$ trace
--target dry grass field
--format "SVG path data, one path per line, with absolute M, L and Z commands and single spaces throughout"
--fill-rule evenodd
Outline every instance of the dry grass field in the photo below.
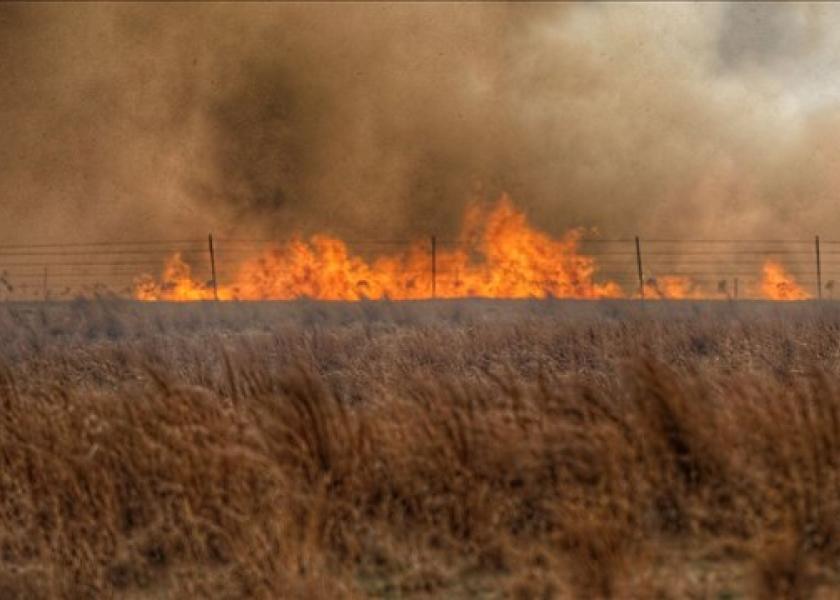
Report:
M 548 301 L 154 304 L 108 301 L 0 305 L 0 598 L 18 598 L 717 598 L 836 598 L 840 588 L 840 306 L 830 303 L 623 302 Z

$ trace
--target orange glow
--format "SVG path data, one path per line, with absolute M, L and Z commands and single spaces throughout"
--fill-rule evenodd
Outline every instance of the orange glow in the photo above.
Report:
M 709 298 L 711 295 L 705 292 L 695 285 L 693 281 L 689 278 L 684 276 L 664 276 L 656 278 L 651 278 L 645 284 L 645 296 L 649 298 L 668 299 L 698 299 Z
M 760 285 L 763 298 L 774 300 L 805 300 L 810 298 L 811 296 L 797 284 L 794 278 L 790 276 L 781 264 L 773 260 L 769 260 L 764 263 L 762 270 L 762 277 Z
M 615 298 L 623 295 L 618 283 L 594 283 L 595 259 L 578 253 L 580 231 L 572 230 L 558 240 L 530 227 L 523 213 L 517 211 L 509 199 L 504 197 L 489 210 L 473 205 L 467 211 L 461 233 L 455 243 L 438 243 L 437 260 L 436 296 L 440 298 L 472 297 L 537 298 Z M 342 240 L 324 235 L 315 235 L 308 241 L 298 238 L 279 246 L 266 249 L 257 256 L 241 263 L 232 283 L 219 285 L 219 299 L 259 300 L 307 297 L 320 300 L 403 299 L 422 299 L 431 297 L 431 253 L 428 241 L 417 241 L 405 251 L 368 260 L 353 254 Z M 213 299 L 212 285 L 193 280 L 189 267 L 177 254 L 167 261 L 160 283 L 147 274 L 135 281 L 135 297 L 142 300 L 190 301 Z
M 638 289 L 631 289 L 627 295 L 615 281 L 595 282 L 596 260 L 579 252 L 582 231 L 574 228 L 557 240 L 530 226 L 524 214 L 516 209 L 508 197 L 504 196 L 490 208 L 473 204 L 467 209 L 461 231 L 454 241 L 438 243 L 436 257 L 437 272 L 435 296 L 439 298 L 483 297 L 492 298 L 578 298 L 585 299 L 637 297 Z M 297 236 L 284 244 L 268 247 L 239 263 L 230 281 L 218 283 L 219 300 L 283 300 L 299 298 L 351 301 L 366 299 L 426 299 L 432 296 L 432 258 L 429 240 L 416 241 L 405 250 L 368 259 L 352 252 L 344 241 L 325 235 L 315 235 L 307 240 Z M 160 279 L 145 274 L 134 281 L 134 297 L 141 300 L 192 301 L 214 299 L 212 282 L 197 280 L 188 265 L 177 252 L 167 260 Z M 714 294 L 685 276 L 665 275 L 649 279 L 645 285 L 645 297 L 649 299 L 696 299 L 729 297 L 722 285 Z M 810 297 L 777 262 L 767 261 L 763 266 L 760 284 L 754 292 L 764 298 L 776 300 L 802 300 Z
M 158 283 L 152 276 L 144 275 L 135 280 L 134 289 L 135 298 L 141 300 L 174 300 L 185 301 L 208 300 L 213 299 L 212 285 L 198 283 L 192 279 L 190 266 L 184 262 L 179 252 L 175 254 L 166 261 L 161 279 L 164 283 Z

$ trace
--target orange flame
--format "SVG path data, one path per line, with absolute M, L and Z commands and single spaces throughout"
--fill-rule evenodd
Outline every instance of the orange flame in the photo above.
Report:
M 574 229 L 558 240 L 531 228 L 524 215 L 515 209 L 508 197 L 504 197 L 488 211 L 473 205 L 467 212 L 461 234 L 454 244 L 441 244 L 437 252 L 436 296 L 442 298 L 471 297 L 540 298 L 548 297 L 575 298 L 606 298 L 623 296 L 621 288 L 614 282 L 594 283 L 595 259 L 577 253 L 581 232 Z M 306 297 L 323 300 L 398 299 L 420 299 L 432 296 L 431 253 L 428 243 L 416 242 L 406 251 L 368 261 L 352 253 L 342 240 L 317 234 L 308 241 L 297 238 L 283 245 L 265 250 L 260 255 L 241 264 L 232 283 L 219 286 L 219 299 L 264 300 Z M 195 281 L 191 276 L 189 266 L 176 254 L 166 263 L 161 284 L 146 274 L 135 282 L 135 297 L 142 300 L 161 300 L 180 301 L 213 299 L 212 286 Z
M 479 297 L 500 298 L 618 298 L 626 295 L 616 282 L 595 282 L 596 260 L 579 252 L 581 230 L 573 229 L 557 240 L 531 227 L 523 213 L 517 210 L 506 195 L 493 206 L 485 209 L 475 204 L 468 208 L 460 234 L 454 242 L 439 244 L 436 255 L 437 274 L 435 296 L 441 298 Z M 316 235 L 307 240 L 297 237 L 284 244 L 268 248 L 239 264 L 231 283 L 217 286 L 220 300 L 282 300 L 306 297 L 319 300 L 404 299 L 424 299 L 432 296 L 432 257 L 428 241 L 416 241 L 407 250 L 369 260 L 352 253 L 344 241 L 325 235 Z M 134 297 L 141 300 L 192 301 L 214 299 L 212 281 L 202 282 L 193 277 L 190 267 L 178 253 L 167 259 L 160 281 L 146 274 L 134 281 Z M 695 299 L 729 297 L 724 288 L 710 294 L 686 276 L 667 275 L 647 280 L 644 297 L 652 299 Z M 766 261 L 758 292 L 763 297 L 776 300 L 802 300 L 810 297 L 777 262 Z
M 134 285 L 134 295 L 136 299 L 149 301 L 156 300 L 191 301 L 213 299 L 212 284 L 200 284 L 192 279 L 190 266 L 182 260 L 180 253 L 176 253 L 166 261 L 162 277 L 163 284 L 159 283 L 152 277 L 148 275 L 144 275 L 136 279 Z M 227 295 L 224 299 L 231 299 Z
M 664 299 L 698 299 L 709 298 L 711 295 L 705 292 L 697 286 L 689 277 L 683 276 L 666 276 L 668 275 L 649 279 L 645 284 L 645 295 L 647 298 Z
M 762 296 L 768 299 L 775 300 L 805 300 L 810 298 L 811 296 L 797 284 L 794 278 L 790 276 L 781 264 L 773 260 L 769 260 L 764 263 L 762 270 L 762 277 L 760 285 Z

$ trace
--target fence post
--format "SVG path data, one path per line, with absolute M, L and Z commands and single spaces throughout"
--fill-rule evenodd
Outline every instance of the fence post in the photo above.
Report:
M 43 300 L 46 302 L 48 299 L 48 269 L 47 265 L 44 265 L 43 284 Z
M 635 244 L 637 264 L 638 271 L 639 287 L 640 299 L 644 302 L 644 292 L 643 271 L 639 236 L 635 236 Z
M 735 300 L 739 299 L 738 298 L 738 279 L 736 276 L 734 279 L 734 288 L 733 295 Z
M 821 269 L 820 242 L 819 234 L 815 238 L 816 265 L 817 283 L 817 298 L 821 300 L 822 296 Z
M 211 268 L 212 281 L 214 298 L 215 302 L 219 300 L 218 295 L 217 280 L 215 258 L 214 246 L 212 232 L 208 236 L 209 249 Z
M 436 298 L 436 277 L 437 273 L 436 256 L 436 236 L 432 234 L 431 239 L 431 258 L 432 280 L 432 291 L 431 293 L 432 299 Z

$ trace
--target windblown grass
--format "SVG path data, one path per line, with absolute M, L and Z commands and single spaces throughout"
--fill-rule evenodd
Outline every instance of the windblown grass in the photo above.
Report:
M 840 550 L 840 310 L 831 305 L 692 304 L 570 303 L 547 301 L 159 306 L 104 302 L 0 307 L 0 598 L 269 598 L 448 597 L 528 598 L 837 597 Z

